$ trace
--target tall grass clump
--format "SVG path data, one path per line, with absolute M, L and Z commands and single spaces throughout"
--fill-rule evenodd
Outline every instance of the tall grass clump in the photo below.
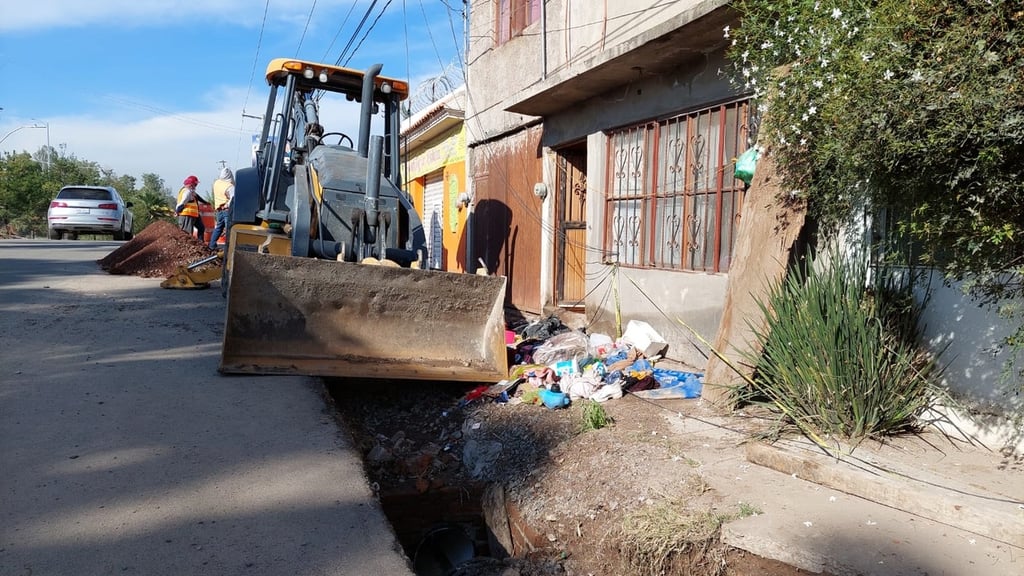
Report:
M 747 358 L 757 367 L 748 399 L 765 402 L 813 438 L 834 437 L 853 439 L 888 435 L 916 429 L 919 417 L 934 401 L 940 371 L 934 356 L 918 347 L 920 309 L 914 300 L 909 272 L 885 268 L 869 268 L 864 258 L 845 258 L 834 249 L 817 261 L 809 258 L 803 270 L 794 270 L 783 280 L 770 288 L 766 300 L 757 302 L 766 321 L 763 329 L 751 326 L 762 351 L 759 356 Z

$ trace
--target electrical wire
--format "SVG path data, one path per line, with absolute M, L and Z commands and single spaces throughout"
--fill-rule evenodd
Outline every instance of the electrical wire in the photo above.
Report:
M 266 0 L 261 22 L 260 27 L 260 31 L 258 36 L 256 49 L 250 74 L 249 82 L 243 104 L 239 128 L 239 138 L 236 147 L 235 167 L 239 166 L 240 159 L 238 150 L 242 148 L 241 144 L 243 135 L 245 132 L 244 127 L 245 117 L 248 101 L 252 91 L 256 71 L 258 67 L 259 60 L 269 7 L 270 0 Z
M 349 9 L 337 30 L 332 40 L 324 54 L 320 60 L 323 61 L 327 61 L 330 53 L 341 32 L 348 21 L 357 3 L 355 0 L 350 3 Z
M 456 10 L 445 0 L 439 0 L 444 4 L 447 9 L 447 13 L 449 25 L 452 34 L 453 44 L 455 48 L 458 62 L 462 73 L 462 77 L 465 78 L 465 56 L 463 48 L 463 44 L 464 40 L 460 41 L 456 32 L 454 22 L 452 16 L 453 12 L 458 12 L 462 21 L 465 22 L 466 14 L 464 10 Z
M 317 4 L 317 0 L 313 0 L 313 2 L 306 21 L 295 53 L 295 57 L 298 58 L 303 42 L 314 12 Z
M 423 0 L 419 0 L 419 3 L 424 20 L 424 22 L 428 37 L 432 45 L 438 61 L 439 66 L 442 70 L 446 67 L 443 62 L 439 51 L 431 30 L 429 20 L 427 16 L 425 8 L 423 4 Z
M 392 0 L 388 0 L 364 34 L 352 52 L 345 61 L 346 66 L 351 59 L 356 53 L 378 22 L 392 2 Z
M 358 35 L 363 26 L 370 15 L 378 0 L 372 0 L 358 25 L 350 37 L 345 47 L 341 52 L 335 62 L 335 66 L 340 66 L 345 57 L 346 54 Z M 353 7 L 355 3 L 353 2 Z

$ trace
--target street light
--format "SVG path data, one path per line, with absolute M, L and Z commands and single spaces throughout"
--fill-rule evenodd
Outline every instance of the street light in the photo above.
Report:
M 46 167 L 48 171 L 51 166 L 51 149 L 50 144 L 49 121 L 43 121 L 33 118 L 30 119 L 37 123 L 42 122 L 43 126 L 33 125 L 33 127 L 37 128 L 41 127 L 45 127 L 46 131 Z
M 46 166 L 48 170 L 50 167 L 50 150 L 49 127 L 48 121 L 41 124 L 23 125 L 15 128 L 7 133 L 0 139 L 0 144 L 13 134 L 23 129 L 31 128 L 40 129 L 46 129 L 47 137 L 47 155 Z

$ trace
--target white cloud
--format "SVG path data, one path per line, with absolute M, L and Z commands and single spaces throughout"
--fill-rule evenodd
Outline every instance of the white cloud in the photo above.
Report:
M 86 26 L 100 24 L 134 25 L 141 26 L 154 24 L 193 20 L 198 17 L 229 19 L 245 25 L 257 25 L 263 20 L 264 8 L 272 23 L 304 23 L 311 7 L 309 0 L 270 0 L 269 5 L 251 0 L 206 0 L 199 2 L 192 0 L 96 0 L 80 1 L 58 0 L 34 0 L 28 3 L 17 0 L 0 0 L 0 31 L 35 30 L 53 28 Z M 351 6 L 350 0 L 319 0 L 313 17 L 335 8 Z M 360 0 L 361 5 L 368 0 Z

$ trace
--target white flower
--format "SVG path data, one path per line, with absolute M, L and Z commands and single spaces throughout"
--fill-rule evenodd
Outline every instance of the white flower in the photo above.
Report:
M 842 11 L 837 7 L 832 9 L 831 15 L 833 19 L 840 19 L 842 16 Z
M 885 81 L 891 80 L 895 75 L 891 70 L 887 69 L 884 74 L 883 77 Z
M 746 62 L 748 58 L 749 54 L 749 50 L 745 50 L 741 55 L 743 62 Z
M 771 48 L 774 44 L 770 41 L 766 41 L 761 44 L 760 48 L 763 50 Z
M 747 68 L 743 68 L 741 72 L 743 77 L 745 78 L 749 78 L 751 74 L 751 70 Z
M 863 62 L 869 62 L 874 54 L 868 53 L 862 53 L 861 56 Z
M 730 26 L 727 25 L 727 26 L 723 28 L 724 36 L 724 38 L 729 38 L 730 36 Z
M 911 80 L 915 82 L 919 82 L 923 80 L 923 76 L 920 70 L 915 70 L 911 77 Z
M 814 11 L 816 11 L 818 10 L 820 6 L 820 2 L 815 2 L 814 7 L 813 6 Z
M 813 115 L 815 114 L 817 110 L 816 106 L 813 105 L 809 107 L 808 112 L 809 115 Z
M 819 79 L 815 79 L 812 83 L 815 88 L 819 88 L 819 89 L 823 87 L 823 81 Z
M 801 138 L 800 143 L 801 146 L 806 146 L 807 144 L 807 139 L 805 138 Z

